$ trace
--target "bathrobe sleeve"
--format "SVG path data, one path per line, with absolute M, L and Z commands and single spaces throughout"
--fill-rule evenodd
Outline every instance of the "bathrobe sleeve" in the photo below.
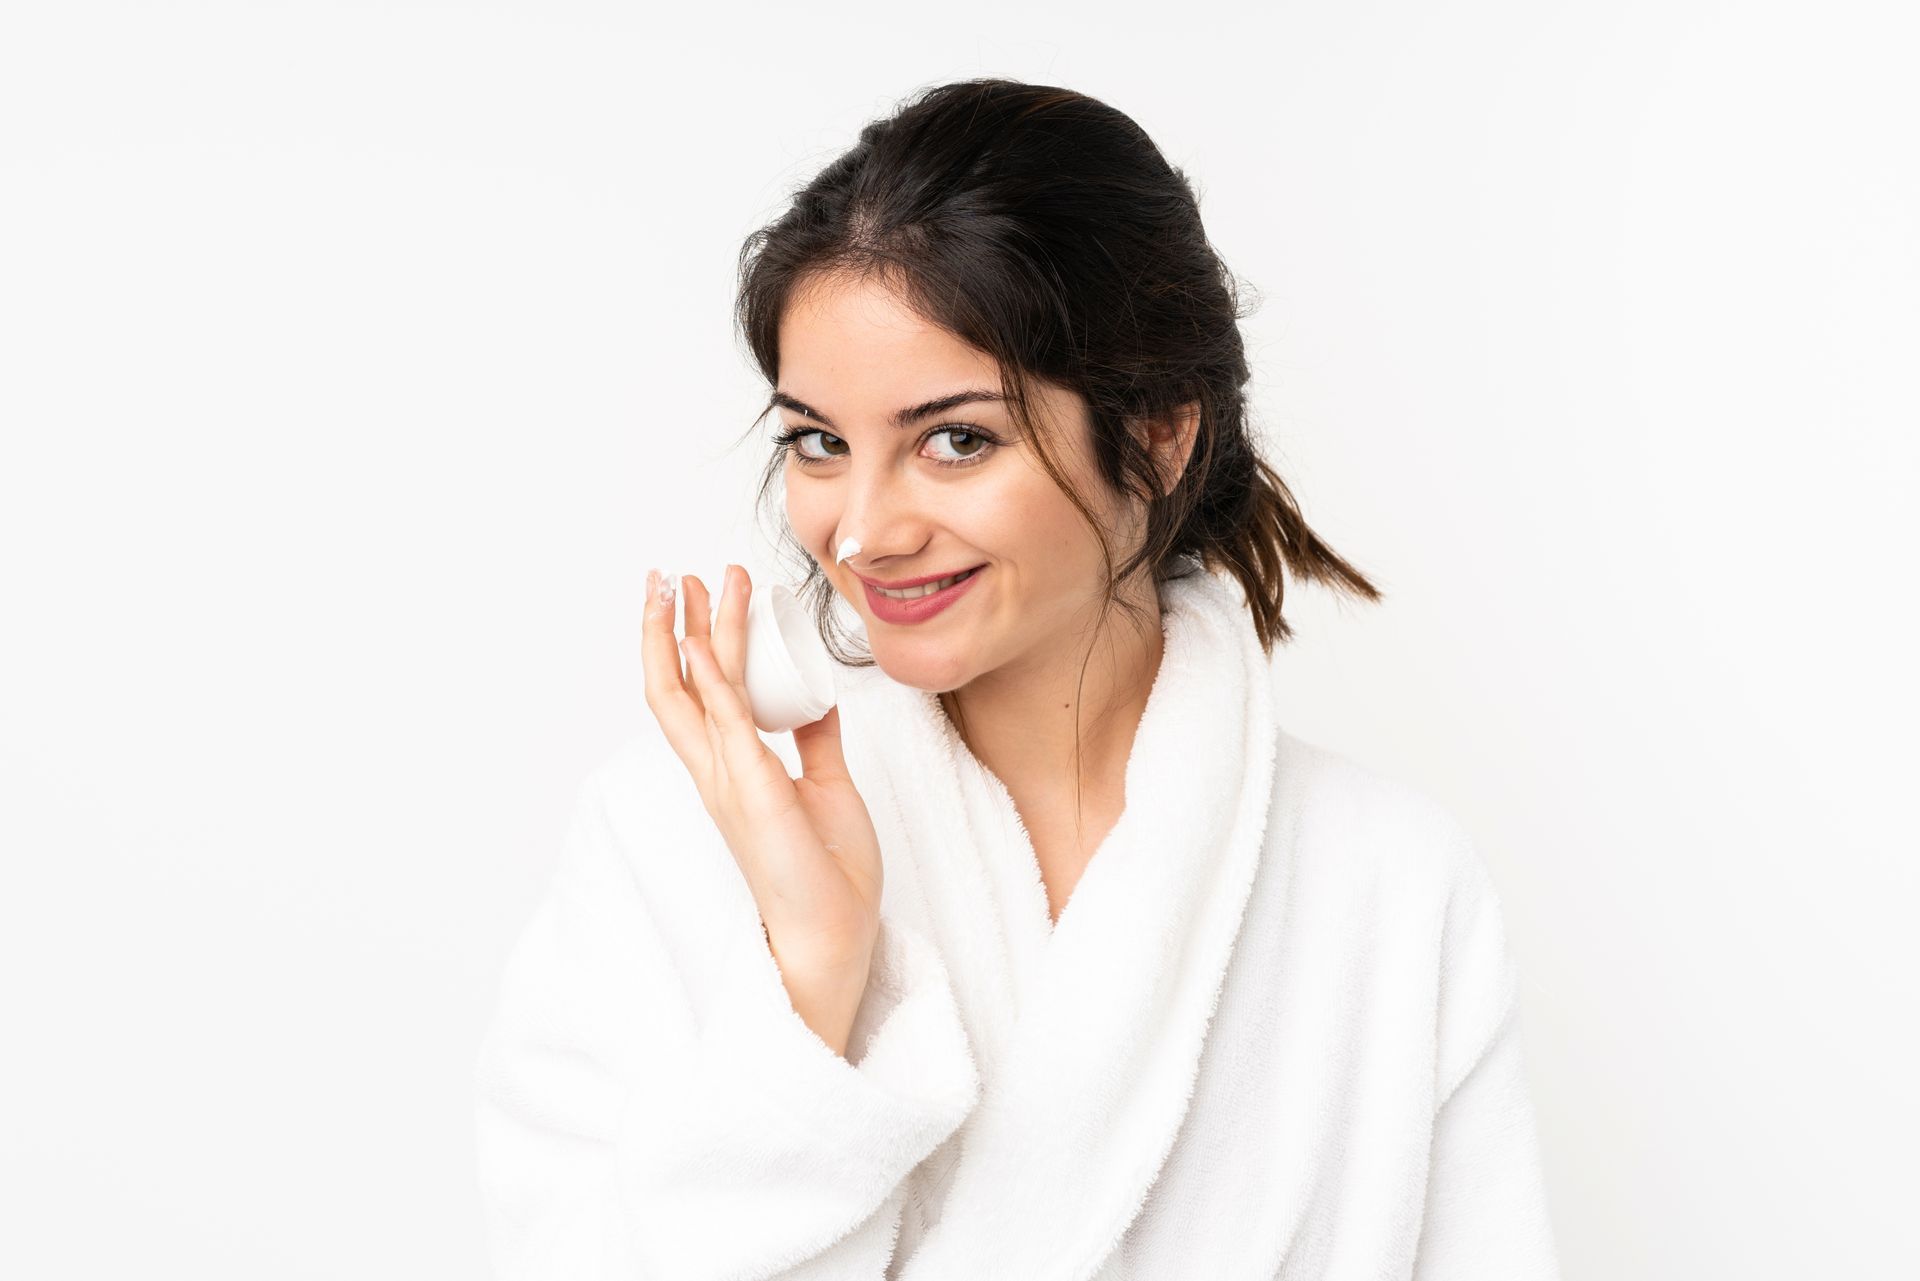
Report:
M 1448 901 L 1443 936 L 1437 1055 L 1437 1090 L 1424 1218 L 1412 1281 L 1558 1281 L 1560 1275 L 1546 1197 L 1535 1116 L 1526 1075 L 1518 1000 L 1518 973 L 1508 947 L 1497 893 L 1478 855 L 1468 843 L 1462 849 L 1456 885 Z
M 591 777 L 581 790 L 554 881 L 506 961 L 493 1017 L 475 1062 L 478 1173 L 496 1278 L 500 1281 L 681 1281 L 884 1277 L 904 1207 L 903 1177 L 956 1128 L 978 1097 L 978 1080 L 944 969 L 925 938 L 885 917 L 847 1059 L 837 1054 L 794 1012 L 753 910 L 690 922 L 673 937 L 730 940 L 702 945 L 697 967 L 668 943 L 661 914 L 701 907 L 650 900 L 627 857 L 664 860 L 663 850 L 629 851 L 633 839 L 616 836 L 602 789 Z M 678 852 L 731 860 L 716 830 L 712 848 Z M 705 974 L 697 1009 L 685 972 Z

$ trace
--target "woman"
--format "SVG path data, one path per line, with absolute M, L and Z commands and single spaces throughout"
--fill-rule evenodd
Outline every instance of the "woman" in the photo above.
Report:
M 511 956 L 478 1072 L 481 1175 L 499 1274 L 508 1278 L 1549 1278 L 1557 1275 L 1516 1020 L 1516 980 L 1493 887 L 1462 825 L 1431 799 L 1281 730 L 1268 654 L 1284 638 L 1283 571 L 1375 600 L 1376 589 L 1316 537 L 1249 437 L 1237 305 L 1185 180 L 1127 117 L 1079 93 L 1001 80 L 974 80 L 933 89 L 876 125 L 750 242 L 739 315 L 783 425 L 761 494 L 782 478 L 789 530 L 822 633 L 842 665 L 837 708 L 792 736 L 799 776 L 754 731 L 743 692 L 747 573 L 730 565 L 716 608 L 699 578 L 685 578 L 685 639 L 676 646 L 673 580 L 652 574 L 643 648 L 651 726 L 587 779 L 553 888 Z M 864 637 L 838 634 L 842 607 Z

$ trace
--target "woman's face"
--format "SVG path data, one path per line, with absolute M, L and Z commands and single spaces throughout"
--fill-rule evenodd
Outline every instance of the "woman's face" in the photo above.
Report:
M 1094 534 L 1016 432 L 1006 407 L 994 401 L 968 402 L 895 426 L 895 414 L 963 391 L 1002 391 L 993 358 L 921 319 L 878 283 L 832 282 L 797 297 L 779 327 L 780 385 L 776 394 L 781 428 L 807 432 L 791 445 L 784 469 L 790 527 L 838 591 L 862 617 L 875 661 L 895 681 L 933 693 L 959 689 L 983 673 L 1016 664 L 1044 665 L 1084 651 L 1084 632 L 1096 619 L 1105 573 Z M 1048 440 L 1072 444 L 1061 465 L 1120 540 L 1132 532 L 1093 467 L 1085 401 L 1070 391 L 1045 385 L 1035 409 L 1054 431 Z M 918 622 L 892 621 L 876 610 L 863 579 L 887 584 L 965 570 L 980 567 L 948 606 Z M 846 538 L 857 539 L 861 550 L 837 566 L 834 559 Z

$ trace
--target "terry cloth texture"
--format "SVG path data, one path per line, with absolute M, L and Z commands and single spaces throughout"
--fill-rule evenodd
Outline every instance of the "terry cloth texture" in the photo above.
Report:
M 893 682 L 878 667 L 839 671 L 844 754 L 880 836 L 886 870 L 877 956 L 844 1059 L 793 1012 L 746 881 L 657 725 L 638 735 L 585 779 L 552 884 L 508 958 L 475 1072 L 479 1179 L 499 1281 L 982 1281 L 1234 1281 L 1556 1281 L 1558 1273 L 1517 1016 L 1517 979 L 1494 886 L 1463 825 L 1430 796 L 1281 730 L 1271 669 L 1236 581 L 1198 566 L 1162 585 L 1164 654 L 1126 765 L 1125 806 L 1054 924 L 1031 843 L 1005 787 L 966 748 L 934 695 Z

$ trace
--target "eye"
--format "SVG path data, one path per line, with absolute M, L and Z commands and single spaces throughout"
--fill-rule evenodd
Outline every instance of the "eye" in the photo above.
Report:
M 940 458 L 935 460 L 944 463 L 957 463 L 981 456 L 990 448 L 990 443 L 982 433 L 967 427 L 954 426 L 935 429 L 924 439 L 931 439 L 937 436 L 948 436 L 952 445 L 952 438 L 959 438 L 965 441 L 967 448 L 955 458 Z
M 812 468 L 826 465 L 844 453 L 847 442 L 819 428 L 794 426 L 775 436 L 772 443 L 785 449 L 800 466 Z M 943 467 L 964 467 L 976 465 L 1001 443 L 983 431 L 967 425 L 950 425 L 932 429 L 921 437 L 921 443 L 939 436 L 949 437 L 949 447 L 958 450 L 954 455 L 932 457 L 932 461 Z M 802 443 L 813 437 L 818 437 L 819 454 L 802 448 Z
M 844 447 L 844 442 L 816 428 L 793 428 L 785 431 L 776 436 L 773 443 L 784 448 L 803 464 L 814 465 L 828 461 L 837 455 L 830 453 L 823 455 L 809 453 L 800 448 L 800 442 L 817 436 L 822 445 L 829 439 Z

